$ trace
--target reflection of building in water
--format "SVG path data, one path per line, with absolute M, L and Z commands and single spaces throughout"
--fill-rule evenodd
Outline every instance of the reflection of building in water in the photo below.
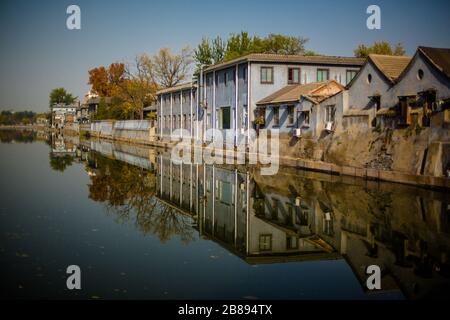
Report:
M 256 264 L 264 263 L 345 258 L 365 291 L 366 269 L 369 265 L 379 265 L 382 270 L 382 291 L 400 290 L 409 298 L 448 295 L 450 283 L 450 221 L 449 198 L 447 193 L 396 184 L 368 181 L 284 168 L 275 176 L 261 176 L 252 168 L 237 169 L 233 167 L 198 164 L 174 164 L 164 155 L 155 155 L 155 149 L 140 148 L 119 144 L 110 145 L 90 144 L 87 149 L 99 150 L 109 157 L 117 154 L 131 163 L 144 168 L 151 166 L 156 170 L 156 193 L 161 202 L 175 209 L 181 214 L 193 218 L 194 225 L 202 237 L 212 240 L 249 263 Z M 96 162 L 89 165 L 95 172 Z M 127 157 L 122 157 L 120 152 L 127 153 Z
M 67 156 L 76 156 L 77 145 L 66 139 L 65 139 L 63 135 L 59 134 L 53 134 L 52 137 L 52 156 L 55 157 L 62 156 L 60 157 Z
M 158 173 L 157 185 L 159 197 L 169 205 L 177 207 L 182 212 L 195 218 L 201 235 L 210 238 L 244 259 L 250 263 L 260 263 L 281 262 L 290 260 L 323 259 L 337 258 L 336 252 L 311 229 L 309 223 L 314 220 L 313 213 L 309 208 L 301 206 L 296 199 L 289 199 L 275 194 L 271 195 L 264 195 L 250 178 L 250 174 L 240 172 L 236 169 L 230 169 L 221 167 L 195 164 L 174 164 L 167 158 L 160 156 L 157 163 Z
M 274 176 L 259 176 L 251 171 L 244 173 L 232 168 L 205 165 L 189 164 L 176 165 L 162 155 L 157 160 L 157 194 L 165 203 L 194 218 L 202 236 L 213 240 L 249 263 L 260 263 L 345 258 L 359 280 L 364 290 L 367 277 L 366 270 L 369 265 L 379 265 L 382 270 L 382 291 L 400 291 L 412 298 L 443 294 L 434 292 L 441 287 L 449 287 L 450 226 L 447 195 L 441 192 L 436 192 L 398 185 L 366 182 L 364 186 L 355 185 L 355 179 L 348 184 L 339 177 L 287 169 Z
M 267 197 L 272 193 L 299 200 L 301 208 L 312 210 L 311 220 L 304 224 L 308 225 L 311 231 L 342 255 L 352 268 L 364 288 L 367 277 L 365 270 L 370 265 L 379 265 L 382 270 L 382 290 L 402 290 L 408 297 L 415 298 L 435 294 L 439 296 L 443 292 L 435 293 L 440 287 L 449 287 L 450 265 L 448 258 L 450 251 L 448 196 L 445 192 L 432 191 L 394 184 L 365 181 L 363 185 L 357 185 L 358 180 L 352 179 L 347 184 L 345 178 L 288 169 L 284 169 L 275 176 L 262 176 L 254 175 L 255 182 Z

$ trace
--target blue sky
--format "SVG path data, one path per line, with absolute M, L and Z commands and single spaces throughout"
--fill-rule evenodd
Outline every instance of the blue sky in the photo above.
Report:
M 89 89 L 87 71 L 93 67 L 117 61 L 126 61 L 143 52 L 154 53 L 162 46 L 177 50 L 186 45 L 196 46 L 203 36 L 213 37 L 243 30 L 262 36 L 271 33 L 305 36 L 311 39 L 306 47 L 322 54 L 351 56 L 355 47 L 361 43 L 369 44 L 378 40 L 387 40 L 393 43 L 402 42 L 411 56 L 418 45 L 441 47 L 450 47 L 449 23 L 450 2 L 446 0 L 411 1 L 403 0 L 398 1 L 354 0 L 340 1 L 264 0 L 252 1 L 238 0 L 214 1 L 210 0 L 116 1 L 90 0 L 16 1 L 2 0 L 0 4 L 0 64 L 1 70 L 0 109 L 45 111 L 48 107 L 48 94 L 52 88 L 62 86 L 80 97 Z M 373 31 L 366 28 L 366 8 L 372 4 L 380 5 L 382 15 L 382 29 Z M 71 4 L 78 4 L 81 9 L 81 30 L 66 30 L 66 7 Z

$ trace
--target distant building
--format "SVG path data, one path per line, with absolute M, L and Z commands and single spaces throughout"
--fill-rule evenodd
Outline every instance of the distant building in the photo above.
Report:
M 75 103 L 67 105 L 62 103 L 58 104 L 54 104 L 51 108 L 51 117 L 52 121 L 51 122 L 52 128 L 63 128 L 67 123 L 71 123 L 75 122 L 77 109 L 79 108 L 79 102 L 75 102 Z
M 48 126 L 49 121 L 48 120 L 46 117 L 40 116 L 36 118 L 36 124 L 46 126 Z
M 90 90 L 84 97 L 83 102 L 77 111 L 77 122 L 82 123 L 89 123 L 97 111 L 99 105 L 101 100 L 99 96 Z

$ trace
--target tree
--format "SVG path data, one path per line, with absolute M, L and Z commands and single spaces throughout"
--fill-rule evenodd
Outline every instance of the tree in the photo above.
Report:
M 61 104 L 59 103 L 66 104 L 71 104 L 77 99 L 72 94 L 67 92 L 64 88 L 60 87 L 62 88 L 56 88 L 51 91 L 49 97 L 49 101 L 50 107 L 55 104 Z
M 122 63 L 112 63 L 108 68 L 108 69 L 103 66 L 98 67 L 92 69 L 88 71 L 89 75 L 89 81 L 88 83 L 92 86 L 92 90 L 96 93 L 101 97 L 110 97 L 114 96 L 118 94 L 120 89 L 119 86 L 123 83 L 125 76 L 125 65 Z
M 150 57 L 146 54 L 141 55 L 136 57 L 133 65 L 128 65 L 125 72 L 126 78 L 120 86 L 121 92 L 121 96 L 124 102 L 124 111 L 134 119 L 134 115 L 138 115 L 141 120 L 143 119 L 143 108 L 153 103 L 156 99 L 156 93 L 158 86 L 154 80 L 153 67 Z
M 169 48 L 163 48 L 155 55 L 151 57 L 147 56 L 145 61 L 146 67 L 149 71 L 155 83 L 160 87 L 165 88 L 172 87 L 187 79 L 190 72 L 190 68 L 193 61 L 191 51 L 189 47 L 185 47 L 177 54 L 172 54 Z
M 215 64 L 223 62 L 225 56 L 227 44 L 226 43 L 220 36 L 217 36 L 212 42 L 212 53 L 211 51 L 212 60 L 213 64 Z
M 263 38 L 264 53 L 268 53 L 290 55 L 299 55 L 305 53 L 305 45 L 309 40 L 306 38 L 290 36 L 287 36 L 279 34 L 269 34 L 264 40 Z
M 315 52 L 305 49 L 305 45 L 309 39 L 296 36 L 288 36 L 280 34 L 270 34 L 263 38 L 256 36 L 250 36 L 248 32 L 242 31 L 237 34 L 230 34 L 226 42 L 219 37 L 217 37 L 212 41 L 204 37 L 194 52 L 195 61 L 198 69 L 200 65 L 206 65 L 215 64 L 235 59 L 248 54 L 255 53 L 286 54 L 284 55 L 316 55 Z
M 369 54 L 377 54 L 388 55 L 401 56 L 405 55 L 405 50 L 402 44 L 398 42 L 393 48 L 388 41 L 382 41 L 380 42 L 376 42 L 371 46 L 367 46 L 363 44 L 359 45 L 354 51 L 355 57 L 361 58 L 365 58 L 369 56 Z
M 232 60 L 251 53 L 256 53 L 264 51 L 262 44 L 261 39 L 255 36 L 256 37 L 251 38 L 247 32 L 242 31 L 241 33 L 237 34 L 231 34 L 228 39 L 227 44 L 227 49 L 224 57 L 224 61 Z
M 198 69 L 203 65 L 211 65 L 213 62 L 213 57 L 212 50 L 210 42 L 208 38 L 203 38 L 201 42 L 194 51 L 194 58 L 196 62 L 197 68 Z

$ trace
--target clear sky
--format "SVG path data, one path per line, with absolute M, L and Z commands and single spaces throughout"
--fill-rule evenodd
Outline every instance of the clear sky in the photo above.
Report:
M 131 60 L 137 53 L 155 53 L 161 46 L 177 50 L 186 45 L 196 46 L 203 36 L 213 37 L 220 35 L 225 37 L 230 33 L 244 31 L 262 36 L 271 33 L 305 36 L 311 39 L 306 47 L 322 54 L 351 56 L 355 47 L 362 43 L 369 44 L 377 40 L 387 40 L 393 43 L 402 42 L 407 50 L 407 54 L 412 55 L 418 45 L 441 47 L 450 47 L 450 0 L 429 0 L 425 1 L 405 0 L 388 1 L 366 0 L 319 1 L 315 0 L 259 0 L 255 1 L 237 0 L 167 0 L 145 1 L 61 0 L 45 1 L 1 0 L 0 5 L 0 68 L 0 109 L 46 111 L 48 107 L 48 94 L 53 87 L 63 87 L 81 98 L 88 89 L 88 70 L 99 65 L 108 65 L 112 62 Z M 381 6 L 382 30 L 367 30 L 366 25 L 366 9 L 371 3 Z M 66 25 L 66 9 L 72 3 L 81 7 L 81 30 L 67 30 Z

